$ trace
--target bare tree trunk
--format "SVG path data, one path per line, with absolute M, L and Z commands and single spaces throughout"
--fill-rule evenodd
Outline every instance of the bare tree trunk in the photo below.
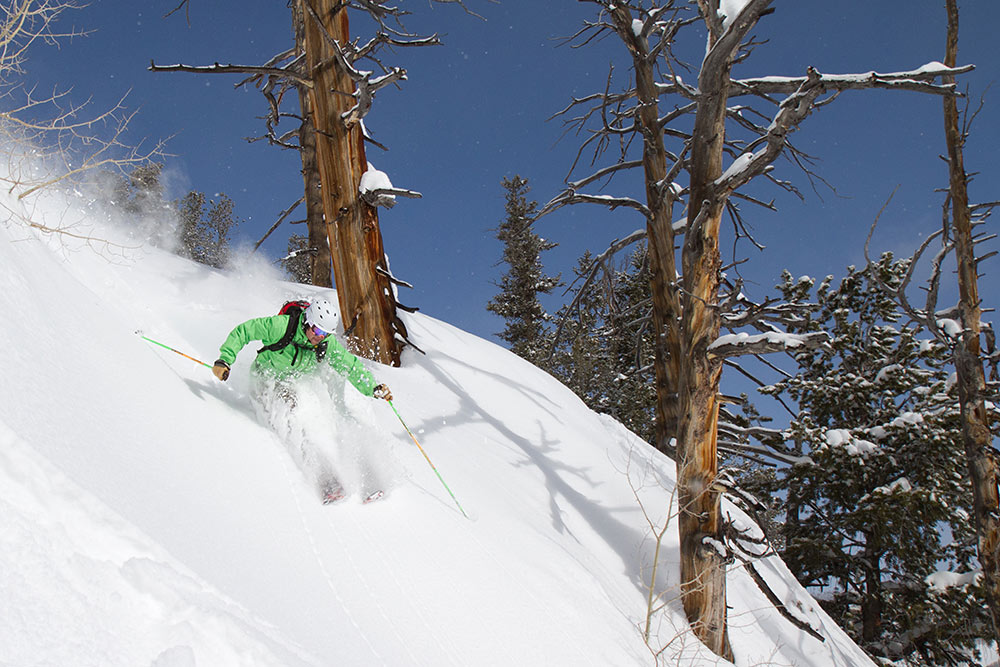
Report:
M 681 582 L 683 606 L 696 636 L 717 654 L 731 660 L 726 621 L 725 556 L 709 544 L 722 544 L 720 517 L 720 494 L 714 484 L 717 471 L 716 428 L 719 408 L 717 398 L 722 361 L 710 360 L 707 347 L 718 338 L 719 322 L 714 305 L 717 299 L 720 262 L 717 238 L 722 205 L 714 205 L 714 219 L 695 228 L 691 223 L 697 218 L 703 200 L 712 197 L 706 186 L 721 174 L 722 149 L 725 135 L 724 118 L 729 79 L 725 68 L 714 72 L 717 80 L 711 84 L 715 95 L 699 105 L 692 151 L 692 206 L 683 256 L 686 295 L 682 303 L 678 288 L 672 216 L 674 194 L 668 179 L 667 158 L 658 110 L 655 64 L 649 57 L 647 40 L 634 30 L 630 13 L 620 6 L 612 11 L 617 31 L 632 54 L 643 139 L 643 161 L 647 206 L 650 212 L 647 223 L 654 324 L 656 335 L 656 446 L 663 451 L 671 450 L 670 440 L 675 440 L 678 466 L 679 526 L 681 549 Z
M 698 619 L 695 633 L 719 655 L 731 659 L 725 620 L 726 600 L 724 555 L 710 546 L 709 538 L 721 544 L 720 490 L 715 484 L 718 471 L 717 430 L 719 410 L 718 396 L 722 360 L 708 356 L 708 348 L 718 337 L 720 324 L 716 308 L 721 264 L 718 242 L 718 231 L 723 207 L 705 202 L 709 212 L 701 224 L 693 224 L 700 214 L 692 175 L 692 196 L 682 260 L 685 292 L 681 325 L 681 354 L 683 359 L 677 390 L 677 448 L 681 551 L 681 576 L 684 605 L 689 617 Z M 692 173 L 697 171 L 696 163 L 698 150 L 692 152 Z M 700 143 L 696 129 L 694 147 Z
M 980 353 L 980 302 L 978 294 L 978 279 L 962 147 L 965 140 L 960 125 L 956 97 L 949 96 L 944 99 L 945 129 L 949 160 L 952 221 L 958 267 L 959 305 L 963 329 L 962 339 L 954 346 L 954 360 L 956 368 L 962 421 L 962 433 L 973 490 L 975 519 L 978 541 L 978 555 L 984 578 L 984 588 L 993 621 L 995 635 L 1000 641 L 1000 499 L 998 495 L 998 471 L 985 403 L 985 375 Z M 959 12 L 956 0 L 947 0 L 948 28 L 945 65 L 954 67 L 957 61 Z
M 316 152 L 322 186 L 321 191 L 341 314 L 349 332 L 348 342 L 355 353 L 386 364 L 399 365 L 400 346 L 394 336 L 393 323 L 396 319 L 395 305 L 386 271 L 384 250 L 376 210 L 361 199 L 359 192 L 360 179 L 367 166 L 364 142 L 359 122 L 347 128 L 342 115 L 353 106 L 354 82 L 339 64 L 331 39 L 342 45 L 349 42 L 348 14 L 336 0 L 302 0 L 312 3 L 313 13 L 307 10 L 305 18 L 306 61 L 314 84 L 311 93 L 311 106 L 316 138 Z
M 301 156 L 308 237 L 310 275 L 313 286 L 333 287 L 332 270 L 332 258 L 325 221 L 320 178 L 316 155 L 315 129 L 312 120 L 308 97 L 308 92 L 300 89 L 302 100 L 303 121 L 299 131 L 299 144 Z
M 669 183 L 665 183 L 668 173 L 663 131 L 659 119 L 655 64 L 648 56 L 648 44 L 632 29 L 632 18 L 628 9 L 618 6 L 613 13 L 616 29 L 632 55 L 640 107 L 638 123 L 643 132 L 643 163 L 646 203 L 650 213 L 647 223 L 648 253 L 654 324 L 656 334 L 654 345 L 657 400 L 656 407 L 656 447 L 663 452 L 672 453 L 674 448 L 671 442 L 676 436 L 677 416 L 676 388 L 681 359 L 678 326 L 681 314 L 675 254 L 675 234 L 672 224 L 672 214 L 675 195 Z
M 563 113 L 596 99 L 596 104 L 568 123 L 584 129 L 592 118 L 599 122 L 597 155 L 620 140 L 618 163 L 571 184 L 544 208 L 542 215 L 570 203 L 597 203 L 614 208 L 628 205 L 646 216 L 656 360 L 656 447 L 677 457 L 682 603 L 695 635 L 722 658 L 733 659 L 727 631 L 726 566 L 732 557 L 720 511 L 722 486 L 718 481 L 719 384 L 724 357 L 750 353 L 716 347 L 720 329 L 721 256 L 719 247 L 721 218 L 732 193 L 767 171 L 786 147 L 788 136 L 820 102 L 827 103 L 841 90 L 884 87 L 948 95 L 954 86 L 932 83 L 942 73 L 935 68 L 882 75 L 826 76 L 809 66 L 804 77 L 782 80 L 767 78 L 731 82 L 731 69 L 753 44 L 746 38 L 762 16 L 772 13 L 772 0 L 750 0 L 728 4 L 720 15 L 720 0 L 697 0 L 700 20 L 708 27 L 708 45 L 695 88 L 674 77 L 670 48 L 678 29 L 691 22 L 679 14 L 690 2 L 620 3 L 613 0 L 590 0 L 601 6 L 601 18 L 580 32 L 585 43 L 607 31 L 610 23 L 631 54 L 636 86 L 624 95 L 601 94 L 575 100 Z M 770 124 L 753 128 L 758 135 L 724 173 L 727 103 L 730 95 L 756 94 L 775 104 L 777 93 L 784 94 Z M 634 138 L 641 139 L 646 204 L 629 197 L 594 196 L 578 189 L 638 165 L 623 158 Z M 689 171 L 688 208 L 678 273 L 677 242 L 671 219 L 676 196 L 670 181 L 681 167 Z M 668 154 L 665 139 L 686 134 L 665 126 L 694 108 L 694 127 L 679 157 Z M 691 102 L 661 117 L 657 97 L 672 88 Z M 968 68 L 954 68 L 948 73 L 962 73 Z
M 316 142 L 315 129 L 312 118 L 311 102 L 308 88 L 300 85 L 298 89 L 302 119 L 298 134 L 304 186 L 304 198 L 306 209 L 306 221 L 308 233 L 309 261 L 311 281 L 313 285 L 324 287 L 333 287 L 332 260 L 323 210 L 320 176 L 316 156 Z M 305 54 L 305 18 L 303 8 L 300 2 L 293 2 L 292 9 L 296 54 Z
M 699 74 L 700 95 L 691 142 L 690 192 L 687 228 L 681 257 L 684 289 L 678 354 L 681 367 L 677 385 L 677 453 L 682 595 L 685 611 L 694 624 L 696 634 L 718 655 L 732 660 L 726 621 L 725 556 L 711 545 L 722 544 L 720 507 L 721 492 L 715 483 L 718 471 L 717 430 L 719 408 L 718 398 L 722 361 L 709 355 L 708 348 L 718 337 L 720 324 L 717 307 L 720 279 L 719 231 L 725 200 L 713 187 L 713 182 L 722 175 L 726 104 L 728 96 L 731 61 L 729 50 L 715 48 L 719 31 L 710 23 L 717 15 L 717 2 L 707 2 L 701 7 L 709 27 L 709 52 Z

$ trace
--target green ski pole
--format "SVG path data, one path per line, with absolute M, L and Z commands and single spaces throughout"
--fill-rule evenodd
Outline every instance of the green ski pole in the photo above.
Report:
M 162 343 L 147 337 L 140 331 L 135 332 L 143 339 L 149 342 L 162 347 L 193 361 L 209 368 L 212 368 L 212 365 L 199 360 L 182 352 Z
M 403 427 L 421 452 L 428 463 L 452 498 L 455 503 L 465 518 L 469 518 L 465 511 L 432 462 L 425 451 L 407 426 L 391 401 L 387 401 L 399 420 Z

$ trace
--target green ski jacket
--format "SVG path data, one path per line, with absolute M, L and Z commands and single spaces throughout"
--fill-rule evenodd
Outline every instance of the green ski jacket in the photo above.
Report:
M 287 378 L 312 372 L 320 362 L 328 363 L 334 370 L 343 375 L 364 395 L 371 397 L 377 384 L 373 376 L 363 365 L 360 359 L 351 354 L 332 334 L 325 339 L 326 352 L 321 361 L 316 346 L 310 344 L 303 329 L 299 325 L 291 342 L 280 350 L 265 350 L 258 354 L 253 365 L 253 371 L 270 373 L 280 378 Z M 232 366 L 239 352 L 251 341 L 260 341 L 266 346 L 280 341 L 288 327 L 290 315 L 276 315 L 248 320 L 234 328 L 220 348 L 220 359 Z

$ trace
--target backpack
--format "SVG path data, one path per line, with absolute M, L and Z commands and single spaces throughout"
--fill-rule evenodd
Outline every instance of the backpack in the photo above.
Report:
M 289 315 L 289 321 L 286 331 L 278 341 L 260 348 L 257 353 L 259 354 L 266 351 L 279 351 L 291 344 L 305 309 L 309 306 L 309 302 L 302 300 L 286 301 L 279 310 L 277 315 Z M 318 361 L 322 360 L 326 353 L 327 341 L 325 340 L 315 347 L 316 356 Z M 300 348 L 305 349 L 311 349 L 296 345 L 295 355 L 292 362 L 294 366 Z

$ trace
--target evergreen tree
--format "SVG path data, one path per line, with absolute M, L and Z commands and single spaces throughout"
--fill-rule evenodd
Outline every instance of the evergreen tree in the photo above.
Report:
M 164 165 L 163 163 L 149 163 L 137 167 L 130 172 L 127 178 L 123 181 L 121 193 L 123 208 L 128 215 L 143 218 L 161 218 L 170 210 L 164 198 L 165 190 L 160 179 Z
M 502 263 L 507 263 L 508 269 L 499 283 L 500 293 L 488 303 L 487 308 L 504 319 L 507 325 L 499 337 L 510 344 L 514 353 L 536 364 L 545 352 L 543 344 L 547 315 L 539 299 L 539 294 L 549 294 L 559 283 L 559 278 L 545 276 L 540 259 L 541 252 L 556 247 L 554 243 L 546 242 L 530 228 L 537 209 L 537 203 L 526 198 L 529 191 L 528 181 L 517 175 L 512 179 L 503 178 L 502 184 L 506 192 L 506 218 L 497 229 L 496 237 L 504 244 Z
M 180 222 L 180 246 L 178 254 L 215 268 L 222 268 L 228 264 L 231 251 L 230 244 L 232 231 L 240 222 L 234 218 L 234 203 L 226 194 L 221 194 L 218 201 L 211 200 L 207 201 L 204 193 L 191 191 L 177 203 L 177 212 Z
M 605 300 L 599 293 L 599 289 L 590 289 L 576 296 L 573 304 L 562 306 L 556 316 L 559 326 L 558 331 L 548 334 L 546 347 L 552 351 L 551 358 L 545 357 L 539 365 L 564 383 L 593 410 L 604 411 L 607 405 L 606 396 L 614 368 L 605 353 L 605 343 L 600 331 L 606 316 Z M 578 280 L 587 272 L 593 262 L 588 250 L 579 260 L 574 271 Z M 558 341 L 552 340 L 558 334 Z
M 173 208 L 165 199 L 165 189 L 160 180 L 164 165 L 160 163 L 148 163 L 134 167 L 128 174 L 103 170 L 92 174 L 91 186 L 96 192 L 90 204 L 95 214 L 117 223 L 125 223 L 138 237 L 160 247 L 173 248 L 176 220 Z
M 613 288 L 609 295 L 604 330 L 606 357 L 611 364 L 613 374 L 605 391 L 604 410 L 646 441 L 652 443 L 655 435 L 655 384 L 653 380 L 654 353 L 650 315 L 651 299 L 646 246 L 639 244 L 623 267 L 613 273 Z
M 281 261 L 282 266 L 293 281 L 304 284 L 312 284 L 312 270 L 309 258 L 309 240 L 307 236 L 293 234 L 289 237 L 287 245 L 287 254 Z
M 801 332 L 825 329 L 833 336 L 828 346 L 796 354 L 800 372 L 765 389 L 765 393 L 796 401 L 799 411 L 786 433 L 804 455 L 800 462 L 759 483 L 760 490 L 784 502 L 783 558 L 802 584 L 821 591 L 821 603 L 872 656 L 892 660 L 904 658 L 912 665 L 975 664 L 974 641 L 988 634 L 989 623 L 974 585 L 975 549 L 956 397 L 946 365 L 948 352 L 935 342 L 917 340 L 917 332 L 901 325 L 896 303 L 874 285 L 869 274 L 851 268 L 837 287 L 829 277 L 816 288 L 820 309 L 801 323 Z M 898 286 L 908 265 L 885 254 L 873 269 L 885 284 Z M 785 274 L 782 289 L 786 297 L 804 285 Z M 950 579 L 937 573 L 943 570 L 955 573 L 964 586 L 941 586 Z
M 652 442 L 654 426 L 655 389 L 651 380 L 654 355 L 649 324 L 650 290 L 645 247 L 640 243 L 624 265 L 604 272 L 601 279 L 593 281 L 579 291 L 573 303 L 560 309 L 557 316 L 561 328 L 552 361 L 540 364 L 570 388 L 593 410 L 611 415 L 647 442 Z M 594 259 L 588 251 L 578 262 L 575 272 L 578 280 L 592 272 Z

